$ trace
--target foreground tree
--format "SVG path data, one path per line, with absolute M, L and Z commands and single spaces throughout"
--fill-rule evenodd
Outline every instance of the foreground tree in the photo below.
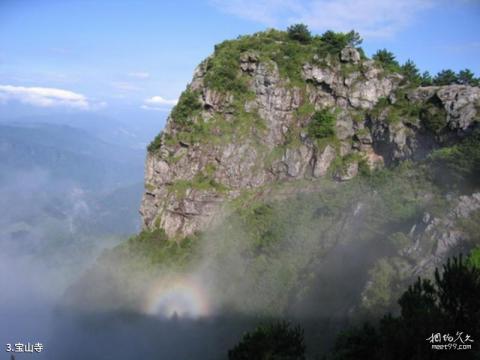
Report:
M 303 330 L 299 327 L 292 327 L 288 322 L 282 321 L 271 324 L 258 326 L 253 332 L 247 333 L 243 336 L 241 342 L 228 352 L 228 356 L 229 360 L 305 360 L 305 347 Z
M 363 328 L 353 328 L 339 335 L 333 351 L 328 358 L 338 360 L 361 359 L 367 358 L 372 359 L 398 360 L 409 359 L 458 359 L 460 354 L 462 359 L 478 359 L 480 354 L 476 341 L 480 341 L 480 268 L 474 265 L 476 260 L 463 261 L 462 256 L 448 260 L 441 273 L 437 268 L 433 281 L 419 278 L 401 297 L 399 301 L 402 313 L 397 318 L 387 314 L 380 322 L 376 328 L 365 324 Z M 437 352 L 431 348 L 432 344 L 453 342 L 456 338 L 457 346 L 468 344 L 472 346 L 471 350 L 443 352 Z

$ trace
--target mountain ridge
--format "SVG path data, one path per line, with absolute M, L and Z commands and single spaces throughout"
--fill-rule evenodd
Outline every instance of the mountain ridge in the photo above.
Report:
M 145 188 L 141 209 L 144 229 L 163 228 L 170 238 L 181 238 L 207 229 L 224 210 L 223 204 L 236 198 L 245 190 L 257 189 L 278 182 L 331 176 L 340 181 L 351 180 L 363 168 L 368 171 L 395 164 L 407 159 L 422 160 L 437 148 L 455 143 L 472 133 L 479 126 L 480 88 L 467 85 L 426 86 L 422 87 L 377 61 L 366 58 L 361 49 L 345 43 L 329 43 L 323 38 L 305 44 L 289 38 L 287 33 L 272 30 L 216 45 L 215 53 L 198 66 L 190 83 L 170 115 L 165 129 L 150 146 L 146 161 Z

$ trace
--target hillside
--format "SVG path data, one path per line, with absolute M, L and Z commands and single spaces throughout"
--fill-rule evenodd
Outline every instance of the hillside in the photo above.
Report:
M 480 208 L 480 87 L 469 84 L 432 85 L 424 82 L 416 69 L 381 57 L 367 58 L 359 44 L 359 35 L 327 32 L 321 36 L 298 37 L 287 32 L 270 30 L 221 43 L 195 70 L 193 78 L 169 116 L 166 127 L 149 146 L 146 163 L 145 188 L 141 209 L 143 232 L 101 257 L 96 265 L 70 294 L 71 302 L 82 308 L 123 309 L 167 317 L 182 314 L 194 317 L 217 316 L 221 325 L 226 313 L 254 323 L 259 319 L 288 318 L 309 325 L 307 338 L 312 354 L 323 354 L 338 331 L 348 322 L 398 311 L 397 299 L 418 275 L 427 277 L 450 256 L 480 246 L 479 232 Z M 167 283 L 171 278 L 196 284 L 205 294 L 206 309 L 194 311 L 174 299 L 145 310 L 145 298 L 161 279 Z

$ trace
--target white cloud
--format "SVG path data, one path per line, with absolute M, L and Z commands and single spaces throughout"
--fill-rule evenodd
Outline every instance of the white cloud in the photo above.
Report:
M 391 36 L 408 26 L 421 11 L 433 6 L 436 3 L 432 0 L 306 0 L 302 2 L 289 0 L 212 0 L 213 5 L 228 13 L 269 26 L 284 26 L 294 23 L 302 22 L 310 26 L 312 30 L 321 31 L 330 29 L 336 31 L 349 31 L 353 29 L 359 32 L 363 37 L 378 37 Z
M 42 107 L 54 107 L 61 106 L 86 110 L 92 106 L 84 95 L 67 90 L 55 88 L 39 87 L 29 87 L 6 85 L 0 85 L 0 102 L 5 103 L 11 101 L 18 101 L 25 104 Z
M 176 104 L 178 100 L 177 99 L 167 100 L 160 96 L 153 96 L 153 97 L 146 99 L 145 102 L 148 105 L 156 106 L 163 105 L 168 105 L 172 106 Z
M 147 99 L 145 99 L 143 105 L 140 107 L 143 109 L 148 110 L 167 111 L 176 104 L 178 100 L 176 99 L 166 99 L 160 96 L 154 96 Z
M 142 71 L 138 72 L 134 72 L 128 73 L 128 76 L 134 78 L 142 80 L 150 78 L 150 73 L 146 72 L 141 72 Z

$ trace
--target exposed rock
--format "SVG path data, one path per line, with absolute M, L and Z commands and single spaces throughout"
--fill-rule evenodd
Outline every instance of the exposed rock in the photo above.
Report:
M 392 120 L 390 116 L 389 107 L 382 111 L 378 117 L 372 119 L 371 130 L 375 150 L 385 158 L 388 163 L 396 162 L 406 159 L 412 159 L 417 160 L 425 158 L 432 150 L 442 145 L 443 140 L 451 141 L 454 137 L 461 138 L 479 123 L 480 94 L 480 88 L 460 85 L 444 86 L 421 87 L 408 93 L 408 99 L 419 106 L 433 106 L 445 110 L 445 127 L 449 132 L 448 136 L 440 136 L 425 128 L 420 119 L 404 118 Z
M 344 77 L 339 66 L 335 67 L 321 67 L 307 63 L 303 67 L 303 73 L 305 80 L 310 81 L 318 85 L 332 96 L 332 102 L 339 104 L 339 100 L 347 100 L 350 105 L 355 108 L 366 109 L 372 108 L 379 99 L 383 97 L 388 97 L 398 86 L 403 76 L 396 74 L 384 75 L 373 63 L 365 61 L 364 64 L 364 70 L 362 74 L 358 72 L 354 72 Z
M 353 122 L 351 118 L 348 115 L 345 114 L 337 116 L 336 127 L 335 131 L 336 133 L 336 137 L 340 140 L 344 140 L 349 139 L 354 135 Z
M 335 159 L 336 155 L 335 149 L 331 145 L 327 145 L 320 155 L 314 158 L 313 173 L 313 177 L 320 177 L 325 176 L 333 160 Z
M 347 181 L 353 179 L 358 173 L 358 163 L 357 161 L 353 161 L 348 163 L 347 163 L 345 167 L 338 172 L 337 172 L 336 176 L 338 180 L 343 181 Z
M 371 170 L 380 169 L 384 166 L 385 162 L 384 163 L 384 159 L 382 156 L 375 153 L 372 148 L 368 148 L 370 149 L 365 150 L 364 155 L 365 153 L 365 157 L 367 164 Z
M 305 168 L 308 164 L 311 157 L 311 153 L 310 149 L 305 146 L 301 146 L 295 150 L 290 148 L 285 151 L 285 154 L 282 160 L 286 167 L 286 172 L 288 176 L 293 177 L 297 177 L 301 174 L 305 173 Z
M 431 272 L 442 263 L 443 263 L 450 254 L 450 251 L 465 242 L 468 238 L 467 234 L 461 229 L 461 221 L 470 217 L 473 212 L 480 209 L 480 193 L 474 193 L 469 196 L 460 196 L 457 200 L 453 201 L 454 205 L 448 213 L 442 217 L 433 217 L 429 214 L 425 213 L 421 223 L 413 234 L 412 245 L 405 249 L 404 253 L 418 259 L 418 263 L 412 270 L 413 275 L 417 276 L 418 274 Z M 431 244 L 434 244 L 433 249 Z M 430 247 L 433 250 L 429 251 Z
M 245 72 L 250 73 L 250 74 L 255 72 L 257 67 L 258 60 L 258 56 L 259 55 L 254 52 L 247 52 L 243 54 L 242 55 L 240 59 L 240 68 Z
M 184 236 L 202 230 L 222 213 L 222 203 L 241 194 L 242 190 L 259 188 L 275 181 L 290 181 L 327 176 L 329 168 L 336 156 L 343 157 L 356 152 L 373 169 L 406 159 L 420 159 L 441 144 L 442 138 L 425 130 L 420 119 L 400 119 L 392 121 L 388 107 L 373 117 L 370 112 L 381 98 L 388 98 L 392 104 L 398 101 L 396 94 L 402 79 L 402 75 L 386 73 L 372 61 L 362 59 L 356 49 L 346 47 L 337 58 L 330 55 L 321 60 L 318 55 L 298 69 L 305 81 L 304 86 L 293 86 L 292 82 L 280 73 L 279 66 L 271 60 L 265 60 L 257 51 L 246 51 L 241 54 L 238 65 L 238 72 L 251 94 L 243 97 L 239 105 L 239 94 L 211 89 L 204 84 L 212 57 L 208 58 L 196 68 L 189 90 L 194 90 L 201 108 L 190 121 L 199 126 L 220 119 L 225 122 L 209 128 L 211 142 L 201 143 L 189 135 L 196 129 L 188 129 L 187 136 L 179 137 L 181 129 L 172 118 L 168 118 L 160 147 L 147 155 L 145 181 L 148 186 L 143 198 L 141 209 L 144 228 L 163 227 L 169 237 Z M 473 127 L 478 118 L 480 89 L 467 86 L 453 85 L 444 87 L 424 87 L 408 92 L 408 101 L 417 104 L 433 103 L 445 109 L 447 130 L 451 132 L 447 138 L 461 136 Z M 336 139 L 321 146 L 309 137 L 307 130 L 311 115 L 299 115 L 302 105 L 310 105 L 314 110 L 329 109 L 334 111 L 337 119 L 334 127 Z M 358 161 L 348 163 L 335 177 L 342 182 L 351 179 L 358 173 Z M 242 128 L 240 116 L 257 119 L 258 127 Z
M 427 102 L 435 98 L 440 102 L 447 114 L 446 123 L 450 129 L 466 130 L 472 126 L 473 122 L 479 120 L 479 116 L 478 111 L 480 103 L 480 88 L 463 85 L 451 85 L 447 86 L 439 86 L 421 87 L 409 93 L 409 99 L 413 101 L 422 102 Z
M 351 62 L 355 64 L 357 64 L 360 60 L 361 59 L 360 54 L 354 47 L 346 46 L 341 52 L 341 60 L 345 62 Z

